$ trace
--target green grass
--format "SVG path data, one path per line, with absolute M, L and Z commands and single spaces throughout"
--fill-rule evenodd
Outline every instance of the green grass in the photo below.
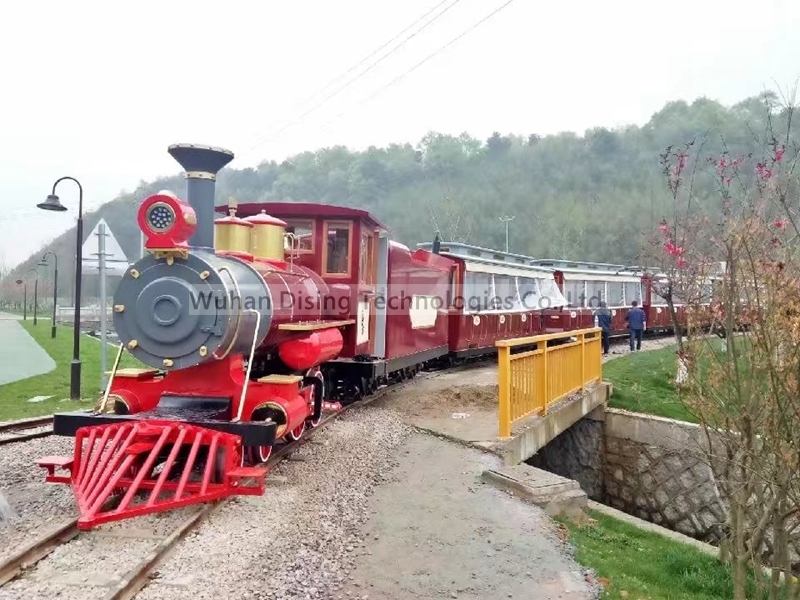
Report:
M 692 422 L 697 421 L 681 401 L 673 385 L 677 369 L 675 345 L 663 349 L 639 352 L 609 361 L 603 365 L 603 378 L 613 384 L 613 393 L 609 402 L 610 407 Z
M 677 368 L 676 344 L 665 348 L 634 353 L 607 362 L 603 366 L 603 378 L 613 384 L 613 394 L 609 402 L 610 407 L 695 423 L 697 419 L 682 401 L 674 384 Z M 696 341 L 692 347 L 692 352 L 697 362 L 697 370 L 694 376 L 696 382 L 707 382 L 711 378 L 719 376 L 720 370 L 731 357 L 722 351 L 723 341 L 713 337 Z M 749 373 L 744 378 L 763 377 L 763 373 L 751 374 L 751 362 L 758 360 L 750 354 L 750 340 L 739 337 L 735 341 L 739 354 L 739 364 L 742 373 Z
M 100 394 L 101 360 L 101 341 L 83 335 L 80 344 L 82 400 L 78 402 L 69 400 L 70 386 L 70 366 L 73 350 L 73 331 L 71 327 L 57 326 L 57 335 L 55 339 L 51 338 L 51 324 L 49 320 L 40 320 L 35 328 L 31 319 L 19 322 L 34 339 L 50 356 L 56 364 L 56 368 L 51 372 L 0 386 L 0 421 L 13 420 L 50 414 L 60 411 L 76 410 L 92 406 Z M 119 367 L 140 367 L 145 366 L 125 351 Z M 114 347 L 109 346 L 107 370 L 111 370 L 116 355 Z M 48 400 L 32 404 L 27 400 L 36 396 L 52 396 Z
M 730 568 L 710 556 L 691 546 L 636 527 L 595 511 L 590 511 L 590 515 L 597 523 L 580 525 L 564 519 L 557 519 L 569 530 L 569 539 L 577 551 L 576 559 L 583 565 L 593 569 L 602 580 L 605 587 L 603 598 L 637 600 L 716 600 L 733 597 Z M 754 582 L 751 578 L 747 598 L 756 598 Z

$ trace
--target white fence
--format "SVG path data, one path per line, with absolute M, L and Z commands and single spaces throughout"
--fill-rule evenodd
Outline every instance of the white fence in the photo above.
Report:
M 93 306 L 82 306 L 80 311 L 81 321 L 99 321 L 101 316 L 101 307 L 97 305 Z M 71 306 L 67 307 L 57 306 L 56 311 L 56 320 L 60 322 L 74 322 L 75 309 Z M 111 307 L 106 307 L 106 315 L 107 321 L 111 322 L 113 311 Z

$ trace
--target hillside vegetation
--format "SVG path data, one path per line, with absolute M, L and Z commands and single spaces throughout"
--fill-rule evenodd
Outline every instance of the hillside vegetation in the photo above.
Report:
M 463 134 L 459 136 L 430 133 L 415 146 L 398 144 L 356 152 L 340 146 L 299 154 L 281 163 L 266 162 L 253 169 L 226 168 L 219 176 L 216 201 L 223 204 L 232 195 L 240 202 L 271 200 L 321 202 L 368 209 L 390 227 L 394 238 L 411 246 L 433 238 L 438 228 L 443 239 L 503 249 L 506 229 L 499 216 L 515 215 L 510 225 L 510 251 L 542 257 L 577 259 L 635 264 L 643 237 L 662 216 L 670 197 L 660 166 L 660 154 L 670 145 L 680 145 L 692 139 L 705 139 L 710 154 L 725 147 L 733 154 L 746 154 L 757 146 L 753 137 L 764 131 L 768 114 L 765 103 L 771 106 L 774 119 L 782 118 L 774 94 L 769 93 L 726 107 L 708 99 L 670 102 L 642 127 L 632 126 L 616 130 L 595 128 L 580 136 L 573 133 L 519 136 L 494 134 L 485 142 Z M 177 168 L 175 176 L 141 184 L 133 193 L 122 195 L 86 216 L 84 231 L 87 236 L 99 218 L 104 217 L 129 257 L 138 256 L 140 239 L 135 217 L 138 204 L 150 194 L 166 188 L 184 194 L 185 184 Z M 65 263 L 74 259 L 74 228 L 37 252 L 14 270 L 9 280 L 31 267 L 46 249 L 56 251 Z M 60 289 L 72 289 L 71 269 L 63 269 Z

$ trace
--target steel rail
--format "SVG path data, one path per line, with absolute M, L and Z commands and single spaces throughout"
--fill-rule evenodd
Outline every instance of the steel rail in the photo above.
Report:
M 124 575 L 120 582 L 104 596 L 103 600 L 127 600 L 133 598 L 148 584 L 150 575 L 162 564 L 179 542 L 220 508 L 228 504 L 231 497 L 211 503 L 203 504 L 156 545 L 137 565 Z M 439 374 L 453 372 L 485 365 L 487 361 L 477 360 L 454 368 L 419 372 L 410 378 L 387 385 L 371 394 L 344 406 L 341 410 L 323 417 L 317 427 L 307 430 L 299 440 L 284 443 L 274 451 L 266 462 L 258 465 L 267 467 L 267 473 L 311 439 L 314 433 L 357 407 L 363 407 L 423 379 L 434 377 Z M 19 576 L 26 570 L 34 566 L 60 546 L 79 536 L 91 535 L 92 531 L 80 531 L 77 526 L 77 519 L 73 519 L 54 530 L 42 536 L 0 564 L 0 587 Z M 24 422 L 26 427 L 36 427 L 52 417 L 41 417 L 36 424 L 31 420 Z M 5 424 L 9 430 L 20 427 L 21 422 Z

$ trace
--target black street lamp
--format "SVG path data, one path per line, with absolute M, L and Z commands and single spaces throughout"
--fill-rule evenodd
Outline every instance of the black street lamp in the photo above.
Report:
M 23 285 L 24 292 L 23 307 L 23 320 L 27 320 L 27 281 L 22 279 L 15 280 L 17 285 Z
M 60 203 L 59 198 L 56 194 L 56 187 L 62 180 L 70 180 L 76 183 L 79 189 L 79 201 L 76 240 L 76 252 L 74 325 L 73 358 L 71 366 L 70 396 L 72 400 L 80 400 L 81 393 L 80 386 L 81 369 L 80 352 L 80 321 L 81 299 L 82 254 L 83 234 L 82 203 L 82 187 L 79 181 L 72 177 L 66 176 L 57 180 L 53 185 L 52 191 L 45 201 L 36 206 L 42 209 L 62 212 L 68 209 Z
M 52 325 L 51 330 L 51 338 L 56 338 L 56 312 L 57 296 L 58 274 L 58 257 L 54 252 L 48 251 L 43 256 L 38 266 L 47 266 L 48 264 L 47 259 L 48 255 L 52 255 L 54 260 L 54 280 L 53 303 Z
M 38 271 L 34 268 L 30 268 L 28 272 L 29 274 L 32 273 L 34 274 L 34 289 L 33 322 L 34 326 L 38 325 L 37 324 L 37 316 L 38 294 Z

